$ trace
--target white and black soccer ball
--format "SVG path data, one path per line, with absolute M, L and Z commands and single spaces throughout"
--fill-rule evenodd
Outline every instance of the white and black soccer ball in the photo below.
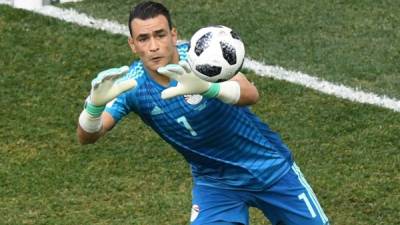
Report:
M 210 26 L 199 29 L 192 37 L 190 40 L 190 46 L 188 52 L 188 61 L 193 72 L 202 79 L 211 82 L 219 82 L 228 80 L 238 73 L 243 64 L 245 55 L 245 47 L 239 35 L 230 28 L 220 25 L 216 26 Z

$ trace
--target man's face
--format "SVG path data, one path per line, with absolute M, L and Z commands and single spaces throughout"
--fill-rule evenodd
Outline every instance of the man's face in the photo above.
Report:
M 156 17 L 144 20 L 136 18 L 131 22 L 132 34 L 133 37 L 129 38 L 129 45 L 134 53 L 138 54 L 145 66 L 149 71 L 151 73 L 156 73 L 156 71 L 159 67 L 164 66 L 170 63 L 178 63 L 179 58 L 176 49 L 177 34 L 174 27 L 171 31 L 169 28 L 168 22 L 165 16 L 160 15 Z

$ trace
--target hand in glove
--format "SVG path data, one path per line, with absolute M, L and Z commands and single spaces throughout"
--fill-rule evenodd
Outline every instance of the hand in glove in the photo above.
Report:
M 88 99 L 87 103 L 85 107 L 89 114 L 95 117 L 100 116 L 105 107 L 106 104 L 115 98 L 122 93 L 130 89 L 135 87 L 138 83 L 133 79 L 125 79 L 127 80 L 120 79 L 128 72 L 129 68 L 128 66 L 124 66 L 119 68 L 113 68 L 103 71 L 98 74 L 97 78 L 92 81 L 91 93 Z
M 158 69 L 157 72 L 175 80 L 179 82 L 176 87 L 172 87 L 168 88 L 161 93 L 161 97 L 164 99 L 168 99 L 177 96 L 189 94 L 201 94 L 207 97 L 214 97 L 218 94 L 219 90 L 219 85 L 215 83 L 211 83 L 207 81 L 201 79 L 194 74 L 189 66 L 188 62 L 184 61 L 180 61 L 179 64 L 169 64 L 165 66 Z M 212 93 L 208 92 L 212 91 Z

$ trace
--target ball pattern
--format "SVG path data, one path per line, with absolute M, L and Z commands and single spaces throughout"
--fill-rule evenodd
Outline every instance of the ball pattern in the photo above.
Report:
M 245 53 L 244 45 L 238 33 L 227 27 L 219 25 L 217 26 L 210 26 L 199 29 L 192 37 L 190 41 L 190 46 L 188 52 L 188 62 L 195 74 L 202 79 L 212 82 L 219 82 L 228 80 L 238 73 L 243 65 Z

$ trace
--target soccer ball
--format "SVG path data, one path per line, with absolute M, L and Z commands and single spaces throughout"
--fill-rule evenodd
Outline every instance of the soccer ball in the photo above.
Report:
M 190 46 L 188 52 L 188 62 L 193 72 L 202 79 L 211 82 L 219 82 L 228 80 L 238 73 L 242 66 L 244 61 L 245 49 L 243 42 L 241 40 L 239 35 L 230 28 L 220 25 L 216 26 L 210 26 L 199 29 L 192 37 L 190 40 Z

